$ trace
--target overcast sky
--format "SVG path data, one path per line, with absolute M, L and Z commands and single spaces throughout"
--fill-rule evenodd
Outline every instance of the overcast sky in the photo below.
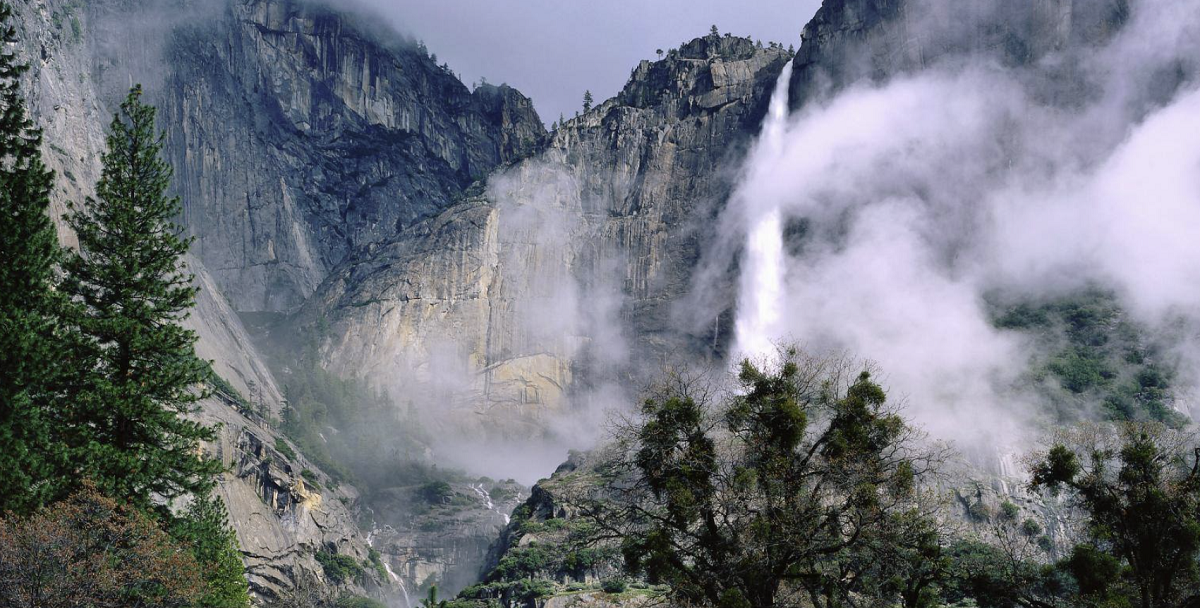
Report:
M 656 49 L 670 49 L 707 32 L 714 23 L 723 32 L 799 46 L 801 29 L 819 7 L 819 0 L 362 0 L 383 11 L 401 29 L 424 41 L 440 62 L 448 62 L 469 86 L 483 76 L 495 84 L 507 82 L 532 98 L 542 118 L 549 124 L 561 113 L 571 115 L 579 108 L 584 90 L 592 90 L 597 102 L 617 94 L 640 59 L 652 59 Z

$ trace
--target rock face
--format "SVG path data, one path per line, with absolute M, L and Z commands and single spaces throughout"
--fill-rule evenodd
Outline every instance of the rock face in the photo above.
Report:
M 794 63 L 790 98 L 793 109 L 860 81 L 876 82 L 927 67 L 945 59 L 960 59 L 971 54 L 983 54 L 1006 65 L 1029 65 L 1053 52 L 1090 45 L 1106 39 L 1124 23 L 1130 11 L 1129 0 L 1067 0 L 958 3 L 946 3 L 935 0 L 827 0 L 803 30 L 801 46 Z
M 166 72 L 160 95 L 170 160 L 177 170 L 176 187 L 185 202 L 185 224 L 197 238 L 194 250 L 238 311 L 285 311 L 297 307 L 323 280 L 328 270 L 356 251 L 362 251 L 445 209 L 471 183 L 486 176 L 498 165 L 531 153 L 546 135 L 530 101 L 510 87 L 483 86 L 472 92 L 413 42 L 376 36 L 360 17 L 293 0 L 230 0 L 218 16 L 176 26 L 165 34 Z
M 227 395 L 202 400 L 197 417 L 207 424 L 221 424 L 218 440 L 205 448 L 228 467 L 219 485 L 240 542 L 253 595 L 267 600 L 287 591 L 297 575 L 316 580 L 321 594 L 337 593 L 313 555 L 319 552 L 338 552 L 362 561 L 369 558 L 366 536 L 359 531 L 352 508 L 358 501 L 354 488 L 318 489 L 307 485 L 302 472 L 307 469 L 315 479 L 327 480 L 319 469 L 299 456 L 285 456 L 274 448 L 283 440 L 265 421 L 279 416 L 283 395 L 234 311 L 200 261 L 192 257 L 186 261 L 202 291 L 187 325 L 199 334 L 198 355 L 214 362 L 214 368 L 245 401 L 241 403 Z M 15 5 L 20 58 L 33 66 L 24 85 L 31 110 L 45 134 L 44 158 L 57 175 L 51 212 L 59 219 L 69 200 L 82 203 L 92 192 L 100 171 L 100 156 L 104 149 L 104 126 L 112 119 L 100 74 L 94 71 L 96 52 L 88 39 L 96 16 L 88 10 L 105 8 L 100 4 L 83 5 L 72 0 L 39 0 Z M 350 582 L 342 591 L 386 597 L 400 592 L 397 585 L 368 571 L 361 582 Z M 62 222 L 58 222 L 61 239 L 70 246 L 75 238 Z M 122 79 L 124 75 L 110 72 L 109 77 Z
M 453 377 L 449 413 L 457 425 L 522 436 L 544 432 L 546 419 L 561 409 L 569 393 L 595 386 L 598 375 L 619 376 L 632 354 L 654 356 L 694 341 L 706 343 L 712 339 L 712 319 L 694 335 L 675 307 L 688 291 L 709 220 L 729 194 L 741 154 L 759 126 L 774 82 L 790 56 L 780 48 L 761 49 L 746 39 L 712 36 L 692 41 L 658 62 L 642 61 L 620 95 L 557 129 L 543 153 L 492 176 L 487 188 L 471 192 L 469 199 L 339 267 L 303 310 L 302 327 L 328 319 L 330 330 L 321 347 L 326 364 L 337 373 L 399 379 L 407 392 L 415 386 L 441 387 Z
M 463 588 L 477 581 L 493 542 L 509 522 L 509 515 L 527 493 L 527 489 L 511 481 L 497 481 L 482 477 L 476 481 L 450 483 L 445 494 L 430 496 L 426 487 L 416 486 L 389 488 L 374 494 L 372 546 L 380 552 L 391 570 L 403 583 L 410 598 L 410 606 L 434 584 L 443 596 L 450 597 Z
M 218 487 L 229 509 L 230 522 L 237 534 L 252 591 L 260 599 L 288 598 L 297 579 L 319 581 L 325 595 L 344 593 L 392 598 L 403 594 L 396 582 L 371 567 L 369 538 L 360 531 L 351 508 L 357 506 L 359 496 L 354 487 L 343 485 L 337 486 L 314 465 L 295 452 L 289 443 L 256 416 L 246 416 L 227 400 L 212 399 L 204 403 L 200 417 L 206 424 L 221 424 L 219 438 L 206 448 L 224 464 L 227 470 Z M 351 557 L 363 567 L 364 576 L 338 584 L 327 580 L 317 554 L 337 554 Z

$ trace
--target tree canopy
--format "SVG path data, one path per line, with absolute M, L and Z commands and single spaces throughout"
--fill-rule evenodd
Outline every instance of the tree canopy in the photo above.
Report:
M 845 359 L 821 358 L 786 349 L 775 362 L 759 365 L 746 361 L 741 366 L 735 390 L 718 399 L 718 391 L 690 374 L 675 374 L 655 390 L 623 432 L 623 444 L 611 466 L 622 471 L 629 484 L 615 504 L 592 504 L 590 510 L 602 529 L 624 539 L 622 551 L 628 571 L 668 585 L 677 601 L 733 608 L 759 608 L 803 602 L 822 607 L 840 605 L 854 594 L 881 594 L 902 602 L 904 595 L 919 597 L 933 579 L 919 565 L 938 549 L 934 526 L 916 483 L 941 456 L 917 446 L 915 431 L 901 418 L 867 368 Z M 868 568 L 868 564 L 887 564 L 888 569 Z

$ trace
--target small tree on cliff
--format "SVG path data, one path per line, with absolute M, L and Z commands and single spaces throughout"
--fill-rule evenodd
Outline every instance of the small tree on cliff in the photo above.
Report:
M 13 54 L 2 49 L 17 42 L 10 5 L 0 2 L 0 447 L 0 513 L 10 510 L 26 513 L 44 503 L 57 491 L 51 477 L 61 454 L 51 448 L 51 406 L 54 400 L 55 363 L 62 355 L 55 326 L 55 268 L 60 259 L 60 248 L 48 210 L 53 176 L 40 159 L 41 133 L 28 115 L 17 80 L 28 70 L 28 65 L 18 64 Z
M 586 90 L 583 99 L 583 108 L 584 112 L 590 111 L 592 108 L 594 100 L 590 90 Z
M 235 532 L 229 527 L 227 510 L 218 496 L 212 492 L 195 496 L 181 517 L 177 518 L 170 531 L 172 537 L 186 545 L 199 565 L 204 579 L 204 590 L 195 608 L 247 608 L 250 604 L 248 589 Z
M 140 86 L 132 90 L 112 122 L 96 197 L 85 210 L 73 209 L 68 221 L 79 237 L 80 251 L 67 257 L 64 289 L 74 303 L 68 319 L 77 338 L 73 363 L 81 370 L 68 403 L 79 476 L 92 479 L 104 494 L 149 509 L 154 496 L 170 499 L 185 494 L 203 494 L 221 467 L 201 454 L 198 443 L 215 437 L 212 430 L 186 417 L 201 397 L 211 368 L 194 354 L 195 333 L 180 326 L 194 304 L 197 291 L 181 260 L 190 244 L 174 221 L 180 210 L 179 199 L 165 196 L 172 169 L 160 158 L 161 138 L 154 128 L 154 108 L 143 103 Z
M 685 375 L 674 375 L 644 403 L 640 416 L 625 429 L 612 469 L 629 483 L 615 504 L 598 501 L 584 507 L 612 538 L 624 538 L 622 550 L 628 570 L 669 585 L 675 600 L 687 605 L 705 604 L 727 608 L 767 608 L 803 598 L 817 608 L 840 606 L 850 597 L 863 594 L 914 605 L 937 576 L 920 567 L 893 567 L 860 577 L 873 562 L 906 559 L 922 562 L 937 556 L 937 537 L 915 485 L 916 478 L 929 470 L 938 455 L 916 451 L 912 444 L 914 433 L 887 404 L 885 393 L 866 372 L 847 361 L 808 357 L 793 350 L 782 353 L 778 363 L 762 367 L 745 362 L 737 379 L 741 387 L 729 398 L 716 401 L 713 390 Z

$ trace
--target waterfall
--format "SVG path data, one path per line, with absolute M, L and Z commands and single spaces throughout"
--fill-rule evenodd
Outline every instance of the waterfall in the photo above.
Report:
M 404 596 L 404 608 L 413 608 L 405 583 L 394 571 L 389 560 L 385 558 L 382 561 L 386 572 L 392 581 L 398 584 Z M 373 549 L 375 540 L 380 528 L 374 523 L 372 529 L 367 535 L 366 540 L 369 547 Z M 384 530 L 390 532 L 395 532 L 390 526 L 385 526 Z M 376 512 L 368 506 L 367 509 L 374 517 Z
M 389 562 L 385 561 L 384 563 L 385 569 L 389 575 L 399 586 L 404 596 L 405 608 L 412 608 L 412 603 L 408 592 L 403 580 L 399 576 L 395 574 Z
M 785 253 L 783 239 L 783 218 L 779 196 L 756 184 L 761 178 L 761 165 L 770 162 L 781 153 L 789 114 L 789 87 L 793 64 L 787 63 L 776 83 L 762 132 L 749 157 L 749 166 L 733 198 L 733 204 L 741 207 L 748 230 L 739 288 L 734 351 L 738 357 L 767 355 L 772 352 L 774 342 L 780 338 L 778 326 L 781 314 L 785 268 Z
M 496 509 L 489 492 L 486 490 L 481 482 L 478 486 L 472 485 L 470 486 L 472 489 L 479 497 L 485 501 L 487 509 L 494 512 L 503 517 L 506 527 L 510 522 L 510 516 L 506 513 L 501 512 L 500 510 Z

